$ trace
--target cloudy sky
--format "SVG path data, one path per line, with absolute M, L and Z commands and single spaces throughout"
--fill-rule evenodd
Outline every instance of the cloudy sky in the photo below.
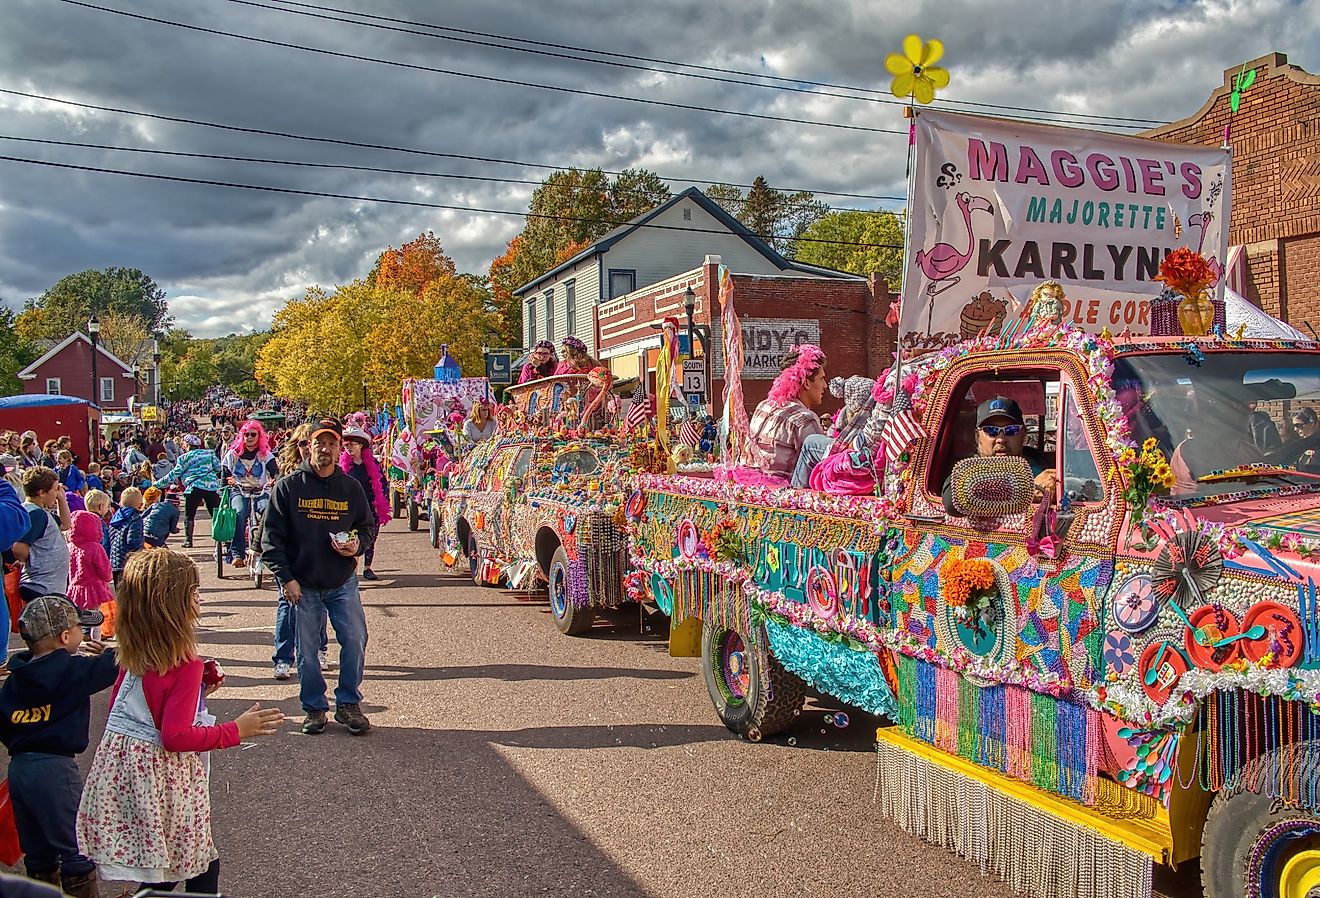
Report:
M 970 112 L 978 104 L 1078 114 L 1160 122 L 1196 112 L 1228 67 L 1277 49 L 1308 71 L 1320 72 L 1320 4 L 1315 0 L 911 0 L 905 3 L 852 0 L 665 0 L 616 4 L 592 0 L 305 0 L 79 0 L 2 0 L 0 88 L 99 106 L 287 134 L 522 163 L 510 165 L 255 134 L 94 110 L 0 92 L 0 156 L 187 178 L 493 210 L 526 211 L 531 185 L 422 176 L 410 172 L 538 181 L 554 166 L 646 167 L 658 171 L 677 189 L 719 181 L 746 183 L 762 173 L 777 187 L 812 189 L 840 207 L 893 208 L 896 201 L 825 195 L 825 191 L 881 197 L 902 196 L 905 138 L 897 105 L 682 77 L 679 62 L 796 80 L 761 83 L 809 88 L 821 83 L 877 90 L 888 86 L 883 60 L 912 31 L 943 40 L 952 82 L 936 105 Z M 111 266 L 140 267 L 163 286 L 178 323 L 205 337 L 268 327 L 274 309 L 312 284 L 331 285 L 365 275 L 379 251 L 432 228 L 462 270 L 481 273 L 522 225 L 520 217 L 188 184 L 0 161 L 0 298 L 15 307 L 69 272 Z M 315 53 L 119 15 L 107 9 L 238 35 L 477 76 L 814 122 L 805 124 L 630 102 Z M 403 170 L 401 174 L 184 157 L 14 139 Z M 538 48 L 565 58 L 437 38 L 462 36 L 452 28 L 500 36 L 466 38 L 507 46 L 514 37 L 583 49 Z M 655 59 L 643 70 L 583 62 L 587 49 Z M 352 18 L 355 12 L 401 20 L 404 33 L 306 15 Z M 1118 133 L 1132 133 L 1139 122 L 1088 119 Z

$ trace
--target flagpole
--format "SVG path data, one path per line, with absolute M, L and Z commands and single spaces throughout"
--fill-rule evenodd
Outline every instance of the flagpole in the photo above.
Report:
M 900 277 L 899 294 L 899 318 L 896 328 L 896 333 L 893 368 L 893 396 L 890 402 L 889 412 L 892 417 L 895 410 L 895 401 L 902 382 L 901 370 L 902 358 L 902 334 L 904 294 L 910 297 L 915 286 L 909 283 L 909 269 L 911 254 L 912 204 L 914 192 L 915 169 L 914 160 L 916 149 L 916 131 L 918 112 L 911 96 L 903 114 L 909 121 L 909 137 L 906 167 L 907 185 L 907 200 L 904 218 L 904 244 L 902 273 Z M 928 332 L 930 327 L 928 319 Z

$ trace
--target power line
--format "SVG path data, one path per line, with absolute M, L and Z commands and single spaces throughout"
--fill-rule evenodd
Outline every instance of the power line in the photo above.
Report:
M 47 145 L 182 158 L 262 164 L 303 168 L 353 171 L 373 173 L 529 186 L 558 190 L 608 192 L 609 188 L 601 188 L 578 184 L 555 184 L 527 179 L 505 178 L 399 169 L 340 163 L 330 163 L 183 151 L 73 141 L 0 134 L 0 140 Z M 861 209 L 827 205 L 831 211 L 844 212 L 876 213 L 888 210 Z M 648 191 L 625 188 L 624 192 L 639 195 L 651 195 Z M 748 202 L 745 198 L 734 202 L 741 204 Z
M 338 199 L 387 205 L 425 208 L 527 218 L 537 218 L 568 223 L 603 224 L 615 227 L 627 225 L 639 228 L 707 234 L 715 236 L 730 236 L 730 231 L 648 223 L 640 223 L 602 218 L 557 215 L 446 204 L 309 190 L 131 171 L 34 159 L 0 154 L 0 161 L 61 169 L 122 176 L 150 180 L 310 197 Z M 804 237 L 783 238 L 778 235 L 748 232 L 764 241 L 783 239 L 804 243 L 817 243 L 868 248 L 902 249 L 902 244 L 883 244 Z
M 557 172 L 568 171 L 567 167 L 542 163 L 521 161 L 395 146 L 239 126 L 130 109 L 94 104 L 46 95 L 0 87 L 0 93 L 92 110 L 227 131 L 365 149 L 380 150 L 420 156 L 507 165 Z M 802 192 L 855 199 L 906 202 L 906 197 L 877 195 L 797 188 L 780 187 L 783 192 Z M 660 175 L 663 180 L 689 184 L 719 184 L 748 189 L 755 185 L 727 181 L 720 179 L 695 179 Z M 605 174 L 620 175 L 622 170 L 599 169 Z
M 497 41 L 524 41 L 519 38 L 373 14 L 309 3 L 275 0 L 269 2 L 302 9 L 284 8 L 250 0 L 223 0 L 231 3 L 283 14 L 348 24 L 354 26 L 578 62 L 757 88 L 904 107 L 907 102 L 872 88 L 829 85 L 756 73 L 743 72 L 706 66 L 693 66 L 703 71 L 720 72 L 724 74 L 704 74 L 645 64 L 656 63 L 672 66 L 687 66 L 689 64 L 538 41 L 525 41 L 535 46 L 511 46 Z M 1049 122 L 1064 117 L 1078 120 L 1066 124 L 1091 124 L 1097 121 L 1105 121 L 1129 128 L 1145 128 L 1165 122 L 1125 117 L 1051 110 L 1037 110 L 1006 106 L 1001 108 L 1045 113 L 1042 115 L 1016 115 L 1017 118 Z M 780 84 L 742 80 L 747 77 L 772 79 Z M 598 59 L 576 54 L 592 53 L 616 58 Z M 963 101 L 965 105 L 994 106 L 967 101 Z M 795 86 L 801 84 L 814 84 L 810 87 Z M 552 47 L 558 49 L 539 49 L 535 47 Z
M 57 0 L 63 3 L 128 18 L 241 41 L 397 68 L 554 92 L 630 102 L 669 108 L 778 122 L 863 132 L 907 135 L 907 130 L 886 129 L 852 124 L 805 119 L 736 110 L 731 110 L 645 98 L 631 97 L 584 89 L 478 74 L 356 54 L 231 32 L 114 9 L 78 0 Z

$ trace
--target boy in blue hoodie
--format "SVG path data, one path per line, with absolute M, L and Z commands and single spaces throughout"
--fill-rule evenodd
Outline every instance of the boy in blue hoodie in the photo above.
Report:
M 75 758 L 89 746 L 90 696 L 113 685 L 119 673 L 115 653 L 96 642 L 83 642 L 81 628 L 99 626 L 104 619 L 98 611 L 81 611 L 62 595 L 43 595 L 27 603 L 19 619 L 19 631 L 28 648 L 9 659 L 10 675 L 0 687 L 0 739 L 11 754 L 8 778 L 16 826 L 29 877 L 58 885 L 73 898 L 96 898 L 97 878 L 95 864 L 78 850 L 75 824 L 83 784 Z
M 142 512 L 144 500 L 142 492 L 137 487 L 127 487 L 121 495 L 121 507 L 111 518 L 107 528 L 109 533 L 107 552 L 111 562 L 114 584 L 118 586 L 128 558 L 131 554 L 144 548 L 144 518 Z

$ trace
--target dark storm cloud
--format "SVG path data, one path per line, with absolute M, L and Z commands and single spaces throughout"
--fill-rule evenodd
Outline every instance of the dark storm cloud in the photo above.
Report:
M 682 186 L 766 176 L 777 185 L 884 195 L 902 194 L 905 141 L 899 136 L 771 122 L 543 91 L 331 58 L 134 21 L 52 0 L 9 0 L 0 41 L 0 86 L 100 104 L 262 129 L 557 165 L 653 168 Z M 447 8 L 421 0 L 324 0 L 328 5 L 540 40 L 835 83 L 888 87 L 882 61 L 910 30 L 945 41 L 954 99 L 1164 120 L 1192 114 L 1219 82 L 1222 68 L 1278 48 L 1312 72 L 1320 68 L 1317 18 L 1298 3 L 1264 0 L 1254 2 L 965 0 L 895 4 L 833 0 L 763 3 L 718 0 L 609 4 L 593 0 L 496 0 Z M 117 265 L 140 267 L 167 289 L 175 318 L 201 335 L 267 327 L 273 309 L 313 284 L 330 286 L 365 275 L 378 251 L 433 228 L 462 270 L 481 271 L 521 226 L 522 219 L 165 183 L 0 163 L 0 296 L 15 305 L 71 271 Z M 103 6 L 225 30 L 417 64 L 687 104 L 901 130 L 899 106 L 797 94 L 593 65 L 318 20 L 219 0 L 97 0 Z M 74 109 L 0 95 L 0 133 L 102 144 L 540 180 L 543 170 L 292 141 Z M 0 153 L 185 177 L 520 211 L 525 210 L 531 187 L 120 153 L 0 141 Z

